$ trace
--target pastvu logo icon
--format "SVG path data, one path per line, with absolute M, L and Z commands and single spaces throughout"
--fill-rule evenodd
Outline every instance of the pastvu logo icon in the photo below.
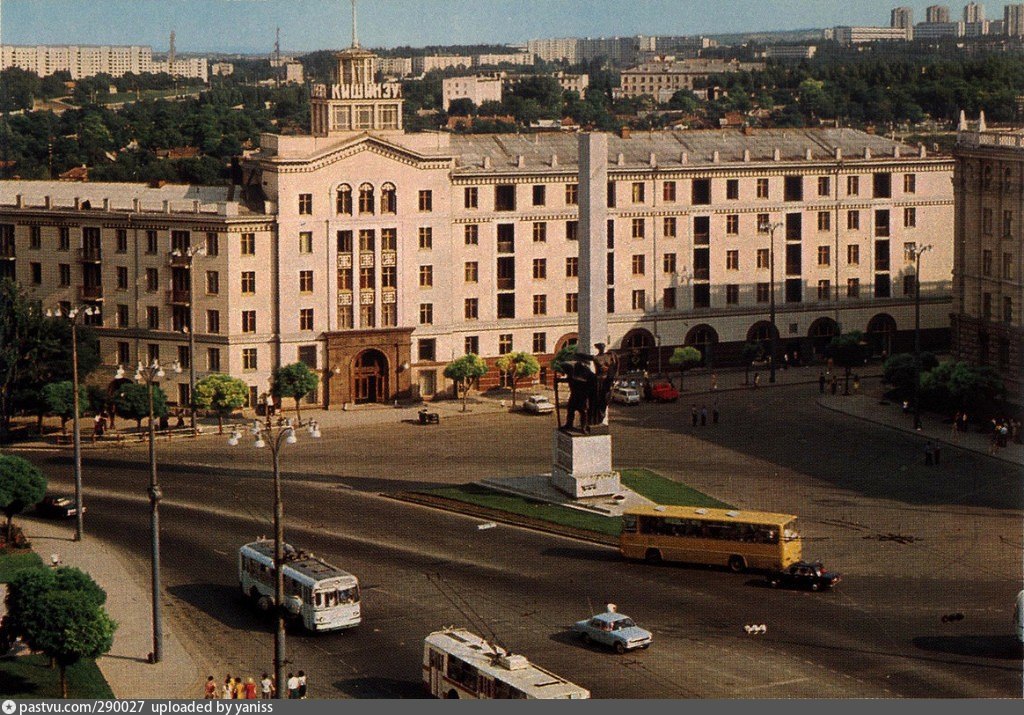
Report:
M 8 699 L 3 701 L 2 706 L 2 710 L 5 715 L 12 715 L 16 709 L 16 705 L 13 700 Z

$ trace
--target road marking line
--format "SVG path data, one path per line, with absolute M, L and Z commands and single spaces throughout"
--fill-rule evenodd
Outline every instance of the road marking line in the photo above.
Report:
M 792 679 L 780 681 L 776 681 L 763 684 L 758 684 L 738 689 L 739 692 L 754 690 L 760 688 L 768 688 L 791 685 L 810 680 L 810 677 L 801 677 Z

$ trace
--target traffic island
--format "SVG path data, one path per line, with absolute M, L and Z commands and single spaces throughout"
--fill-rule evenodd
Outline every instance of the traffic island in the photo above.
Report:
M 604 544 L 618 544 L 623 503 L 638 503 L 719 508 L 733 508 L 729 504 L 647 469 L 623 469 L 621 473 L 622 493 L 609 497 L 597 498 L 591 503 L 582 503 L 552 490 L 544 490 L 540 487 L 547 482 L 547 475 L 530 478 L 491 479 L 476 483 L 392 494 L 393 498 L 500 522 Z

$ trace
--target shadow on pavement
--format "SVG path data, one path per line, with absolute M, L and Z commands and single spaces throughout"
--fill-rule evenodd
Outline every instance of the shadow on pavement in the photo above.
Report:
M 395 698 L 412 698 L 423 699 L 431 697 L 426 691 L 422 682 L 375 677 L 365 677 L 336 681 L 332 687 L 351 698 L 366 699 Z
M 961 636 L 921 636 L 913 639 L 914 646 L 922 650 L 966 656 L 990 658 L 1020 661 L 1024 655 L 1024 646 L 1012 635 L 963 635 Z
M 166 589 L 168 593 L 213 618 L 221 624 L 235 630 L 246 631 L 270 630 L 271 621 L 257 610 L 255 605 L 243 597 L 236 586 L 207 583 L 194 583 L 171 586 Z

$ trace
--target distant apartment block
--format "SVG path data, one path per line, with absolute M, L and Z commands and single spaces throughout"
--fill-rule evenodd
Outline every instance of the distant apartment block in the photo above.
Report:
M 860 27 L 844 26 L 838 26 L 833 29 L 833 37 L 838 44 L 847 46 L 879 41 L 906 41 L 912 37 L 913 28 L 891 27 L 893 28 L 858 26 Z
M 405 77 L 413 74 L 413 62 L 412 58 L 378 58 L 376 61 L 376 71 L 386 76 Z
M 234 70 L 234 65 L 229 62 L 215 62 L 210 65 L 210 73 L 215 76 L 229 76 L 233 74 Z
M 286 63 L 284 66 L 285 70 L 285 81 L 288 83 L 293 83 L 302 84 L 304 81 L 304 71 L 303 66 L 299 61 Z
M 948 6 L 933 5 L 926 8 L 926 23 L 950 23 L 950 11 Z
M 532 53 L 526 52 L 519 52 L 507 54 L 486 54 L 474 55 L 472 59 L 474 67 L 485 66 L 495 66 L 506 64 L 521 66 L 530 66 L 534 64 L 534 57 Z
M 208 80 L 208 61 L 204 58 L 174 59 L 172 66 L 165 61 L 154 61 L 151 46 L 38 45 L 34 46 L 4 45 L 0 47 L 0 70 L 15 67 L 31 72 L 43 77 L 62 71 L 69 72 L 73 80 L 103 74 L 120 77 L 126 74 L 167 73 L 182 77 Z
M 1024 4 L 1019 3 L 1004 5 L 1003 30 L 1003 34 L 1013 37 L 1020 37 L 1024 36 Z
M 814 57 L 817 51 L 817 47 L 813 45 L 807 46 L 798 46 L 770 45 L 765 48 L 764 53 L 765 59 L 788 60 L 797 60 L 810 59 Z
M 450 108 L 452 102 L 458 99 L 469 99 L 478 107 L 485 101 L 501 102 L 502 98 L 502 90 L 503 80 L 499 77 L 471 76 L 467 77 L 445 78 L 442 83 L 442 91 L 443 105 L 446 111 Z
M 473 59 L 469 56 L 445 55 L 439 55 L 435 56 L 421 56 L 412 58 L 413 74 L 424 74 L 433 70 L 460 69 L 470 69 L 473 65 Z
M 964 22 L 968 24 L 973 23 L 979 23 L 985 21 L 985 6 L 978 3 L 972 2 L 964 6 L 963 17 Z
M 564 61 L 572 63 L 603 59 L 619 65 L 627 65 L 635 63 L 638 54 L 653 38 L 635 37 L 589 38 L 562 38 L 531 40 L 527 44 L 527 51 L 543 61 Z
M 552 75 L 558 82 L 563 91 L 572 91 L 577 93 L 580 97 L 584 96 L 585 92 L 589 86 L 589 74 L 572 74 L 559 72 Z
M 965 34 L 965 27 L 963 22 L 927 22 L 917 24 L 914 28 L 913 38 L 916 40 L 936 40 L 961 37 Z
M 657 62 L 647 63 L 621 72 L 621 86 L 613 90 L 613 95 L 618 98 L 638 97 L 648 95 L 654 97 L 657 102 L 666 102 L 679 90 L 693 90 L 696 81 L 705 79 L 713 75 L 743 71 L 754 71 L 764 69 L 764 63 L 743 63 L 735 60 L 699 59 Z
M 892 9 L 891 13 L 891 19 L 890 26 L 893 28 L 898 28 L 910 30 L 913 26 L 913 11 L 912 7 L 903 6 Z

